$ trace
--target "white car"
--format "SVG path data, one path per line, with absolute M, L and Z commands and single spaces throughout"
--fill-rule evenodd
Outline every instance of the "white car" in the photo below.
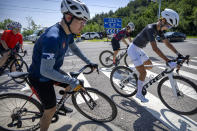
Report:
M 41 34 L 45 31 L 46 27 L 35 31 L 32 35 L 28 36 L 28 40 L 32 41 L 34 43 L 37 41 Z
M 82 33 L 81 38 L 82 40 L 95 39 L 100 39 L 100 35 L 96 32 L 87 32 L 83 34 Z

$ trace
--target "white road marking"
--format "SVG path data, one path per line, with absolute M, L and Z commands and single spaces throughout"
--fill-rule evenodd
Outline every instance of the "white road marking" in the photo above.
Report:
M 84 80 L 84 87 L 91 87 L 89 83 L 83 74 L 81 73 L 78 77 L 78 79 L 80 79 Z
M 192 59 L 189 61 L 194 62 L 196 62 L 197 64 L 197 60 Z
M 163 124 L 170 128 L 170 130 L 197 130 L 197 123 L 191 119 L 189 117 L 185 116 L 178 115 L 172 112 L 164 106 L 162 102 L 156 97 L 150 93 L 148 92 L 146 96 L 149 100 L 150 101 L 146 103 L 142 103 L 135 97 L 133 97 L 136 101 L 148 111 L 155 117 L 160 120 Z M 111 73 L 109 69 L 107 70 L 106 68 L 102 68 L 101 71 L 108 77 L 110 77 L 110 73 Z
M 181 75 L 192 79 L 197 80 L 197 75 L 192 73 L 181 70 L 179 71 L 179 75 Z M 158 68 L 162 69 L 166 69 L 163 67 L 158 67 Z M 151 63 L 156 64 L 154 63 L 158 64 L 159 63 L 153 62 Z M 177 74 L 175 69 L 174 72 L 176 74 Z M 161 63 L 160 65 L 162 65 Z

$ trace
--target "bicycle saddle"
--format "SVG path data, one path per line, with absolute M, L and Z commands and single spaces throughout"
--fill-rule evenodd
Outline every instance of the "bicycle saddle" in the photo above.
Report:
M 70 72 L 71 77 L 77 77 L 80 73 L 81 72 Z
M 12 73 L 8 73 L 8 77 L 9 76 L 13 78 L 25 77 L 30 73 L 26 72 L 10 72 Z

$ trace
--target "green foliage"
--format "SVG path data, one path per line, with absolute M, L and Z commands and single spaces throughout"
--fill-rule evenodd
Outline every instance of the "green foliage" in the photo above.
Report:
M 32 18 L 33 17 L 26 17 L 26 19 L 28 23 L 28 27 L 27 28 L 23 28 L 23 32 L 22 33 L 24 37 L 27 36 L 28 36 L 34 33 L 34 31 L 35 31 L 41 27 L 41 26 L 36 24 Z
M 126 7 L 122 8 L 120 8 L 116 11 L 115 12 L 111 11 L 107 13 L 103 13 L 95 15 L 95 16 L 92 20 L 88 21 L 87 25 L 85 27 L 82 32 L 99 31 L 99 32 L 104 31 L 103 23 L 103 19 L 106 18 L 122 18 L 122 27 L 126 26 L 128 22 L 132 21 L 135 24 L 136 28 L 133 34 L 134 37 L 137 33 L 138 33 L 148 24 L 152 23 L 157 22 L 158 16 L 158 3 L 156 2 L 150 2 L 150 0 L 137 0 L 133 1 L 130 1 Z M 180 17 L 179 26 L 176 28 L 171 29 L 174 31 L 179 31 L 187 34 L 188 35 L 197 35 L 197 4 L 196 0 L 162 0 L 161 7 L 161 11 L 165 9 L 166 8 L 170 8 L 178 12 Z
M 14 20 L 8 19 L 3 20 L 5 21 L 0 22 L 0 29 L 6 30 L 8 28 L 6 26 Z

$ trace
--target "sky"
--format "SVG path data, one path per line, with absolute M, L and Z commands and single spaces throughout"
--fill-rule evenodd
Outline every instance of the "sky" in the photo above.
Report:
M 48 27 L 53 25 L 61 20 L 62 16 L 60 9 L 60 5 L 62 0 L 0 0 L 0 19 L 1 23 L 4 20 L 9 18 L 9 19 L 20 22 L 25 29 L 28 26 L 27 17 L 32 17 L 32 18 L 37 25 L 41 25 L 43 27 Z M 103 12 L 106 13 L 110 11 L 110 10 L 115 11 L 119 8 L 121 7 L 125 7 L 131 0 L 80 0 L 83 2 L 87 5 L 90 11 L 91 18 L 92 18 L 96 15 L 94 14 L 99 14 Z

